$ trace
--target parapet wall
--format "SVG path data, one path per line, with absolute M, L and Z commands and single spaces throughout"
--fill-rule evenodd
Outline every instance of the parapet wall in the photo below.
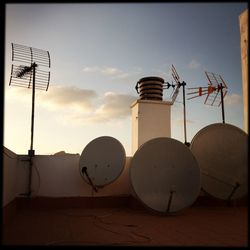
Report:
M 31 189 L 33 197 L 39 196 L 50 197 L 88 197 L 111 196 L 122 196 L 130 194 L 129 169 L 129 164 L 132 157 L 126 157 L 126 164 L 121 174 L 113 183 L 98 189 L 98 192 L 93 191 L 91 186 L 86 183 L 82 178 L 79 171 L 79 162 L 80 154 L 66 154 L 54 155 L 36 155 L 34 158 L 34 165 L 32 169 L 32 184 Z M 10 202 L 16 197 L 23 196 L 23 194 L 27 193 L 28 187 L 29 163 L 27 156 L 23 155 L 18 156 L 13 153 L 8 155 L 4 154 L 4 188 L 3 207 Z

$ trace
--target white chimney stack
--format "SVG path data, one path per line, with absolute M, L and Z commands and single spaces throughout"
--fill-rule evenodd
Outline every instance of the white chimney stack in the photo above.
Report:
M 132 115 L 132 156 L 140 146 L 147 141 L 154 138 L 161 137 L 171 137 L 171 108 L 172 102 L 162 101 L 163 91 L 163 87 L 164 79 L 157 77 L 144 77 L 137 82 L 136 88 L 141 98 L 137 100 L 131 105 Z

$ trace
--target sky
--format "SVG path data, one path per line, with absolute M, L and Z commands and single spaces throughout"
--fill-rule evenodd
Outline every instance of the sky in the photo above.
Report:
M 139 98 L 134 87 L 140 78 L 148 76 L 158 76 L 171 83 L 171 65 L 174 65 L 182 81 L 186 82 L 186 92 L 189 87 L 206 87 L 208 82 L 204 71 L 220 74 L 229 87 L 225 100 L 225 122 L 244 129 L 240 43 L 239 15 L 248 7 L 247 3 L 242 2 L 228 3 L 221 3 L 129 3 L 33 4 L 6 4 L 4 102 L 4 146 L 18 154 L 27 154 L 30 147 L 32 90 L 9 85 L 12 61 L 11 56 L 11 42 L 49 51 L 51 59 L 51 77 L 48 91 L 36 90 L 34 130 L 34 147 L 36 154 L 53 154 L 60 151 L 80 154 L 88 143 L 99 136 L 113 136 L 124 145 L 127 157 L 131 155 L 132 128 L 130 105 Z M 222 122 L 221 108 L 204 104 L 205 96 L 186 101 L 187 133 L 187 141 L 191 141 L 198 131 L 212 123 Z M 184 143 L 182 92 L 171 107 L 171 137 Z M 168 101 L 171 97 L 172 89 L 164 90 L 163 100 Z

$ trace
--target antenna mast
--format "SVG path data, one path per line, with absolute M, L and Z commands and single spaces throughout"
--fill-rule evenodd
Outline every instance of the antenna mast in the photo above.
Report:
M 12 43 L 12 61 L 24 63 L 23 65 L 18 65 L 12 64 L 10 80 L 9 85 L 15 86 L 19 87 L 32 88 L 32 101 L 31 124 L 31 139 L 30 148 L 28 151 L 29 160 L 30 164 L 29 173 L 29 180 L 27 196 L 30 197 L 31 195 L 31 182 L 32 172 L 33 158 L 35 155 L 35 150 L 33 149 L 34 127 L 35 100 L 35 89 L 38 89 L 47 91 L 49 86 L 50 76 L 50 72 L 38 69 L 39 66 L 50 68 L 51 64 L 49 52 L 44 50 L 34 48 Z
M 172 72 L 172 76 L 174 80 L 176 83 L 176 85 L 171 85 L 175 87 L 176 87 L 174 92 L 172 96 L 172 104 L 174 103 L 176 99 L 179 92 L 179 88 L 182 87 L 183 91 L 183 106 L 184 124 L 184 141 L 185 145 L 189 145 L 189 143 L 187 141 L 186 121 L 186 110 L 185 93 L 185 88 L 186 82 L 182 81 L 183 82 L 180 82 L 180 78 L 173 64 L 172 64 L 171 68 Z

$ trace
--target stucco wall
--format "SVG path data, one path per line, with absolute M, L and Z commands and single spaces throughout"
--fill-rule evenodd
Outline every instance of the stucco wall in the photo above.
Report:
M 242 88 L 243 96 L 244 114 L 244 129 L 247 134 L 248 132 L 248 83 L 248 9 L 247 9 L 239 16 L 240 34 L 241 54 L 242 77 Z
M 37 155 L 34 159 L 34 166 L 32 172 L 32 196 L 61 197 L 108 196 L 121 196 L 130 194 L 130 185 L 128 171 L 131 157 L 126 157 L 126 164 L 123 171 L 119 177 L 112 183 L 99 189 L 97 193 L 93 191 L 91 186 L 86 183 L 82 178 L 79 171 L 79 162 L 80 154 L 62 154 L 60 155 Z M 16 184 L 17 195 L 27 192 L 28 184 L 28 176 L 29 162 L 19 160 L 17 173 Z M 28 157 L 22 156 L 20 157 L 24 159 Z
M 143 100 L 138 100 L 131 105 L 132 115 L 132 156 L 140 146 L 149 140 L 154 138 L 161 137 L 171 137 L 171 103 L 165 101 Z

